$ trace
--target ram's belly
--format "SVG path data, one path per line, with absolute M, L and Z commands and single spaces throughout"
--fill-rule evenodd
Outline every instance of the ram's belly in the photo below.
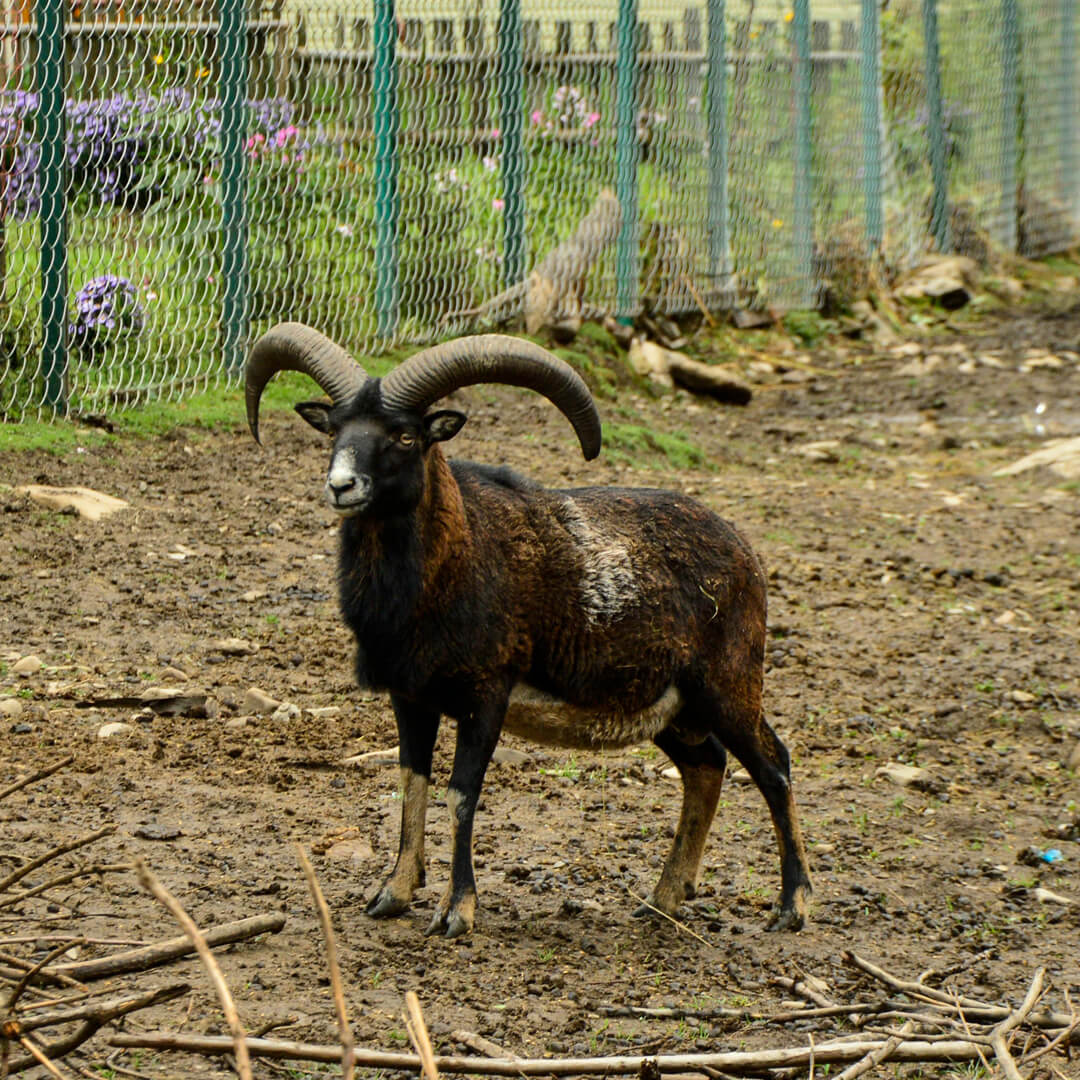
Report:
M 681 695 L 672 685 L 652 704 L 638 711 L 630 712 L 608 708 L 583 708 L 519 683 L 512 692 L 504 726 L 505 730 L 538 743 L 561 747 L 587 749 L 611 749 L 647 741 L 667 726 L 682 705 Z

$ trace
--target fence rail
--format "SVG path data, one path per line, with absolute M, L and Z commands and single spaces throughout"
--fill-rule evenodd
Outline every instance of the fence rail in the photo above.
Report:
M 662 0 L 480 0 L 466 13 L 426 0 L 296 0 L 174 0 L 156 7 L 143 0 L 8 0 L 0 21 L 0 419 L 174 398 L 234 376 L 252 337 L 279 318 L 304 318 L 362 352 L 481 325 L 492 300 L 565 241 L 605 188 L 615 192 L 622 212 L 617 236 L 593 260 L 577 303 L 630 320 L 643 311 L 678 314 L 728 306 L 811 306 L 858 294 L 876 267 L 896 271 L 935 247 L 990 259 L 1000 250 L 1042 255 L 1077 243 L 1080 217 L 1076 27 L 1079 0 L 895 0 L 884 10 L 871 0 L 706 0 L 667 8 Z

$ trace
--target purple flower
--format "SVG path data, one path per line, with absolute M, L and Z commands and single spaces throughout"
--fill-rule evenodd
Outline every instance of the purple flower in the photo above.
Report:
M 91 360 L 107 346 L 137 335 L 145 326 L 145 314 L 139 302 L 136 288 L 128 279 L 112 274 L 105 274 L 89 280 L 77 293 L 75 299 L 76 316 L 68 327 L 71 343 L 82 352 L 85 359 Z

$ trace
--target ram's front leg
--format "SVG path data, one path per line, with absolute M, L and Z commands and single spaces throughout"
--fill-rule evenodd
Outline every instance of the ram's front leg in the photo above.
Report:
M 453 939 L 472 930 L 477 898 L 472 856 L 472 843 L 474 818 L 485 774 L 498 740 L 506 710 L 508 697 L 504 692 L 497 701 L 484 702 L 459 722 L 454 763 L 447 798 L 452 834 L 452 857 L 451 876 L 426 935 L 441 934 Z
M 367 905 L 367 914 L 376 917 L 396 915 L 407 910 L 415 889 L 424 884 L 424 836 L 428 790 L 431 775 L 433 751 L 440 720 L 439 713 L 392 696 L 391 700 L 398 726 L 402 798 L 401 830 L 398 856 L 394 867 L 379 891 Z

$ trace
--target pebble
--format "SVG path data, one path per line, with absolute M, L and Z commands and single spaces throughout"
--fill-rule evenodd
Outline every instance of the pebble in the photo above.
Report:
M 33 732 L 33 727 L 31 724 L 23 722 L 13 724 L 11 730 L 13 734 L 28 734 Z
M 367 768 L 395 765 L 399 764 L 399 747 L 395 746 L 387 749 L 367 752 L 345 758 L 342 762 L 343 765 L 357 766 Z
M 242 716 L 231 718 L 226 721 L 224 726 L 226 730 L 242 730 L 248 726 L 248 721 L 247 717 Z
M 35 655 L 28 655 L 15 662 L 12 668 L 13 673 L 22 677 L 28 677 L 37 673 L 45 666 L 43 660 L 39 657 Z
M 166 681 L 181 682 L 188 681 L 189 677 L 185 672 L 175 667 L 166 667 L 161 673 L 161 677 L 162 681 Z
M 355 862 L 363 862 L 373 859 L 375 854 L 372 845 L 367 841 L 361 838 L 351 838 L 337 842 L 324 853 L 328 859 L 345 860 Z
M 273 698 L 260 688 L 252 687 L 245 694 L 241 708 L 243 712 L 258 715 L 272 715 L 283 703 Z
M 920 790 L 929 790 L 934 786 L 930 775 L 927 770 L 919 767 L 892 762 L 877 769 L 874 777 L 884 778 L 899 786 L 910 787 Z
M 0 715 L 8 719 L 16 719 L 21 716 L 24 710 L 24 706 L 22 701 L 16 698 L 6 698 L 0 701 Z
M 274 722 L 281 723 L 288 722 L 300 716 L 301 709 L 296 705 L 291 703 L 281 703 L 274 711 L 271 718 Z
M 492 760 L 499 763 L 518 766 L 530 764 L 533 760 L 533 756 L 526 752 L 513 748 L 501 746 L 497 746 L 492 756 Z
M 183 835 L 180 829 L 174 826 L 168 826 L 155 823 L 146 823 L 134 829 L 134 835 L 139 838 L 152 841 L 169 841 L 177 839 Z
M 136 729 L 130 724 L 119 721 L 104 723 L 97 731 L 97 738 L 102 739 L 106 739 L 118 735 L 125 735 L 133 733 Z
M 227 656 L 236 656 L 251 655 L 257 652 L 259 648 L 258 644 L 237 638 L 219 639 L 211 643 L 211 649 L 218 651 Z

